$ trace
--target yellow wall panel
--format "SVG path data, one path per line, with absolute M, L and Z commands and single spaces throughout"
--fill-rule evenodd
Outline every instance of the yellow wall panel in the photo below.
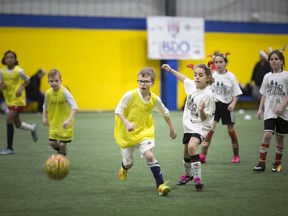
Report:
M 27 28 L 0 28 L 0 40 L 2 41 L 0 49 L 1 55 L 9 49 L 17 53 L 20 65 L 28 75 L 32 75 L 39 68 L 45 68 L 47 71 L 53 68 L 57 68 L 62 72 L 63 78 L 63 85 L 68 87 L 76 99 L 81 111 L 87 111 L 102 110 L 106 111 L 114 110 L 121 97 L 126 91 L 137 87 L 137 74 L 140 69 L 145 66 L 154 67 L 156 71 L 156 81 L 155 85 L 151 90 L 160 96 L 160 60 L 147 60 L 146 31 L 130 30 L 107 30 L 71 29 Z M 288 40 L 288 36 L 286 35 L 219 33 L 205 33 L 205 54 L 211 54 L 217 50 L 221 52 L 229 52 L 232 54 L 228 56 L 229 63 L 227 68 L 235 74 L 239 82 L 246 84 L 250 79 L 253 68 L 259 57 L 258 53 L 260 49 L 268 49 L 268 47 L 281 48 Z M 179 71 L 190 77 L 194 77 L 191 70 L 184 66 L 189 63 L 195 64 L 208 62 L 208 57 L 202 61 L 179 61 Z M 178 108 L 182 106 L 186 96 L 183 89 L 183 85 L 179 82 L 178 89 Z M 42 90 L 46 90 L 49 87 L 46 76 L 43 80 Z M 286 52 L 284 57 L 288 58 Z
M 147 66 L 155 68 L 157 73 L 156 84 L 152 89 L 156 94 L 160 94 L 160 82 L 159 61 L 148 60 L 146 56 L 146 32 L 142 31 L 122 31 L 69 29 L 9 28 L 0 28 L 0 40 L 6 42 L 1 44 L 1 55 L 9 49 L 17 53 L 20 65 L 28 75 L 32 75 L 39 67 L 48 70 L 52 68 L 58 68 L 62 73 L 63 77 L 63 85 L 68 87 L 77 101 L 79 108 L 84 111 L 103 110 L 114 110 L 122 95 L 128 90 L 138 87 L 136 80 L 138 72 L 141 68 Z M 43 80 L 42 90 L 46 90 L 49 87 L 46 76 Z

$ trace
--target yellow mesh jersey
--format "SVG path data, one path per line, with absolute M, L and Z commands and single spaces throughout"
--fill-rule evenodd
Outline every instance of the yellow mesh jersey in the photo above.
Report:
M 50 124 L 49 131 L 49 139 L 53 139 L 57 140 L 66 141 L 72 140 L 74 136 L 74 118 L 72 121 L 69 127 L 64 129 L 63 126 L 64 121 L 67 119 L 70 113 L 71 109 L 65 99 L 64 94 L 65 87 L 61 86 L 61 88 L 57 91 L 53 91 L 52 88 L 48 89 L 46 94 L 47 100 L 47 105 L 49 124 Z
M 7 88 L 3 89 L 3 94 L 5 98 L 5 101 L 8 107 L 13 106 L 26 106 L 26 93 L 24 89 L 19 97 L 16 97 L 16 93 L 19 88 L 24 82 L 21 77 L 20 74 L 19 70 L 19 66 L 15 66 L 13 70 L 9 72 L 8 71 L 7 67 L 6 65 L 3 69 L 2 67 L 2 83 L 3 81 L 6 85 L 6 87 Z
M 143 140 L 150 139 L 154 140 L 154 132 L 155 128 L 154 125 L 154 121 L 151 113 L 154 106 L 156 102 L 156 94 L 151 93 L 150 101 L 143 102 L 140 97 L 138 89 L 133 90 L 132 97 L 128 105 L 124 110 L 124 116 L 132 123 L 136 125 L 135 130 L 131 132 L 128 132 L 125 126 L 117 114 L 115 117 L 115 121 L 114 134 L 115 142 L 122 148 L 126 148 L 131 146 L 136 145 L 143 141 Z

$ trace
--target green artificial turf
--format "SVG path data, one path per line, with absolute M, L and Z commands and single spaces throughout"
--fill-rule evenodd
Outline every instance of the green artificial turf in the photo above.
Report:
M 0 216 L 40 216 L 44 215 L 59 216 L 71 216 L 77 215 L 90 216 L 115 216 L 170 215 L 220 216 L 242 215 L 265 216 L 286 215 L 288 208 L 288 163 L 287 150 L 284 150 L 283 162 L 283 171 L 279 173 L 272 173 L 270 164 L 274 162 L 275 142 L 275 137 L 273 137 L 267 159 L 267 167 L 264 173 L 257 174 L 252 171 L 253 167 L 258 163 L 259 149 L 263 131 L 263 122 L 256 119 L 256 110 L 250 110 L 242 114 L 236 113 L 236 131 L 239 139 L 241 163 L 232 165 L 232 149 L 226 126 L 219 124 L 214 135 L 207 159 L 207 163 L 202 165 L 202 173 L 204 188 L 203 192 L 197 192 L 191 182 L 184 186 L 176 186 L 176 182 L 182 174 L 183 147 L 181 143 L 182 137 L 182 112 L 170 112 L 178 134 L 177 140 L 171 140 L 165 120 L 158 113 L 154 114 L 156 129 L 156 139 L 154 153 L 161 166 L 165 180 L 170 180 L 169 184 L 172 190 L 167 197 L 159 197 L 152 174 L 144 159 L 141 159 L 138 151 L 136 151 L 134 166 L 129 172 L 128 179 L 124 182 L 119 181 L 118 172 L 122 159 L 119 148 L 114 142 L 113 134 L 114 116 L 113 112 L 99 113 L 77 113 L 75 121 L 75 138 L 68 148 L 68 157 L 71 163 L 71 169 L 69 175 L 63 180 L 52 180 L 47 177 L 44 171 L 44 164 L 47 158 L 54 152 L 48 144 L 48 128 L 43 126 L 41 116 L 36 114 L 21 114 L 22 120 L 29 123 L 34 122 L 38 124 L 39 134 L 39 141 L 35 144 L 27 131 L 15 129 L 14 146 L 15 154 L 10 156 L 0 156 Z M 6 129 L 5 116 L 0 114 L 0 146 L 4 148 L 6 143 Z M 243 119 L 246 114 L 251 114 L 252 120 Z

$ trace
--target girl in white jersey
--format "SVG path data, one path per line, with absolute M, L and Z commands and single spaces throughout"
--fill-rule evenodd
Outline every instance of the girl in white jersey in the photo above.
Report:
M 276 144 L 275 161 L 272 167 L 272 172 L 280 172 L 282 168 L 281 161 L 283 153 L 284 145 L 284 136 L 288 134 L 288 95 L 287 97 L 288 89 L 288 75 L 287 71 L 284 71 L 285 59 L 283 53 L 279 50 L 273 50 L 269 55 L 268 60 L 270 64 L 272 71 L 265 75 L 260 89 L 260 92 L 262 96 L 257 114 L 257 117 L 260 121 L 262 114 L 263 109 L 264 111 L 264 132 L 260 147 L 260 154 L 259 163 L 255 166 L 253 170 L 257 172 L 265 171 L 266 159 L 271 139 L 274 133 L 276 134 Z
M 138 81 L 139 88 L 127 92 L 119 102 L 115 111 L 115 121 L 114 134 L 115 142 L 120 146 L 122 157 L 122 164 L 119 171 L 119 179 L 122 181 L 126 181 L 128 174 L 128 170 L 133 166 L 135 149 L 137 149 L 141 152 L 141 156 L 145 158 L 148 165 L 154 177 L 158 191 L 160 196 L 165 196 L 170 192 L 170 188 L 164 180 L 160 166 L 152 151 L 154 144 L 154 138 L 155 140 L 154 132 L 155 128 L 152 113 L 153 110 L 157 111 L 162 114 L 169 128 L 171 138 L 175 139 L 177 135 L 171 120 L 168 109 L 164 105 L 158 96 L 150 91 L 151 88 L 154 84 L 155 76 L 155 72 L 153 68 L 145 67 L 138 72 Z
M 213 60 L 216 66 L 217 72 L 213 73 L 213 77 L 216 81 L 212 84 L 211 88 L 214 94 L 216 102 L 216 108 L 213 125 L 204 142 L 203 143 L 200 156 L 202 164 L 206 162 L 206 158 L 211 141 L 217 125 L 221 118 L 222 121 L 222 125 L 227 125 L 228 133 L 231 139 L 233 152 L 233 157 L 231 161 L 233 163 L 240 163 L 239 149 L 239 145 L 238 140 L 234 126 L 235 122 L 234 109 L 236 105 L 238 98 L 242 93 L 237 80 L 233 73 L 226 69 L 228 62 L 227 56 L 229 53 L 224 54 L 220 53 L 216 53 L 213 57 Z
M 215 103 L 213 94 L 209 86 L 214 82 L 209 66 L 213 63 L 211 61 L 208 66 L 200 64 L 195 67 L 191 65 L 186 66 L 194 69 L 194 80 L 189 79 L 184 75 L 171 68 L 168 64 L 163 64 L 162 68 L 171 73 L 184 83 L 185 91 L 187 95 L 183 116 L 183 123 L 184 133 L 182 142 L 184 145 L 184 159 L 183 163 L 184 169 L 184 175 L 181 176 L 178 182 L 178 185 L 183 185 L 194 179 L 195 186 L 196 190 L 202 190 L 203 184 L 201 174 L 201 166 L 200 157 L 197 148 L 205 138 L 211 127 L 215 110 Z
M 48 74 L 48 82 L 51 88 L 46 91 L 44 100 L 42 118 L 43 123 L 45 126 L 49 126 L 49 143 L 51 147 L 61 154 L 66 156 L 67 149 L 66 145 L 71 142 L 74 137 L 74 117 L 78 109 L 76 102 L 72 95 L 65 87 L 61 85 L 62 81 L 61 74 L 57 69 L 52 69 Z

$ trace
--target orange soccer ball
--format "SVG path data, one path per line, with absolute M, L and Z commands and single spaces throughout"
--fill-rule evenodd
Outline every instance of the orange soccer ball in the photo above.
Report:
M 56 180 L 64 179 L 68 174 L 70 170 L 70 163 L 67 157 L 61 154 L 53 154 L 46 160 L 45 165 L 45 171 L 48 177 L 49 177 L 52 179 L 58 179 Z

